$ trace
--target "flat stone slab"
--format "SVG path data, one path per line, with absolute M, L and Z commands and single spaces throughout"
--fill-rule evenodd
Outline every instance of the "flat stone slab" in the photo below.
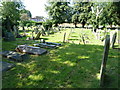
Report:
M 25 54 L 20 54 L 16 52 L 10 51 L 4 51 L 0 53 L 1 55 L 5 57 L 14 61 L 22 62 L 24 60 L 28 58 L 29 57 Z
M 57 46 L 61 46 L 63 44 L 58 43 L 48 42 L 44 42 L 47 44 L 56 45 Z
M 26 45 L 19 45 L 16 47 L 16 51 L 24 53 L 27 53 L 37 55 L 41 55 L 48 52 L 46 51 L 48 50 L 43 49 L 39 47 L 30 46 Z
M 40 43 L 38 44 L 34 44 L 34 46 L 45 48 L 57 48 L 56 45 L 51 45 L 44 43 Z
M 11 63 L 3 62 L 5 61 L 0 61 L 0 71 L 6 71 L 14 67 L 15 67 L 15 65 Z

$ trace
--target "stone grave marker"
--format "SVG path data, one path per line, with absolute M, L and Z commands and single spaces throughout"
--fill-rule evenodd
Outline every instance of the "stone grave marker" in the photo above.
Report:
M 110 44 L 110 37 L 111 36 L 107 35 L 105 41 L 104 50 L 103 57 L 101 65 L 100 74 L 100 87 L 103 87 L 104 85 L 104 79 L 106 66 L 108 56 Z
M 64 33 L 63 42 L 65 42 L 66 32 Z
M 4 51 L 0 53 L 2 56 L 14 61 L 21 62 L 28 58 L 28 55 L 24 54 L 20 54 L 16 52 L 10 51 Z
M 43 49 L 39 47 L 35 47 L 26 45 L 18 45 L 15 50 L 19 52 L 32 54 L 37 55 L 41 55 L 48 52 L 46 51 L 48 50 Z
M 72 27 L 67 38 L 67 42 L 69 42 L 69 40 L 70 36 L 73 31 Z
M 63 44 L 51 42 L 44 42 L 51 45 L 61 46 Z
M 0 61 L 0 65 L 1 63 L 0 68 L 0 72 L 9 70 L 10 69 L 14 67 L 15 67 L 15 65 L 11 63 L 3 62 L 5 61 Z
M 116 42 L 117 33 L 116 31 L 113 35 L 111 43 L 111 48 L 114 48 L 115 40 Z
M 38 47 L 45 48 L 52 48 L 50 49 L 54 48 L 57 48 L 56 45 L 51 45 L 44 43 L 38 43 L 40 44 L 35 44 L 33 45 Z

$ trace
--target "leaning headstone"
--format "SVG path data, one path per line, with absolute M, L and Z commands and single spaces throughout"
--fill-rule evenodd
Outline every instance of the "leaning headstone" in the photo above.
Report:
M 110 44 L 110 36 L 108 34 L 106 37 L 104 48 L 103 59 L 102 60 L 100 74 L 100 86 L 103 87 L 104 85 L 104 79 L 106 66 L 108 56 Z
M 3 62 L 5 61 L 0 61 L 0 65 L 1 63 L 0 68 L 0 73 L 2 71 L 6 71 L 14 67 L 15 67 L 15 65 L 11 63 Z
M 5 37 L 5 41 L 15 41 L 16 40 L 14 35 L 10 32 L 6 32 Z
M 115 40 L 116 42 L 117 32 L 115 32 L 112 38 L 111 44 L 111 48 L 114 48 Z
M 40 30 L 37 34 L 37 37 L 36 35 L 35 40 L 40 39 L 41 34 Z

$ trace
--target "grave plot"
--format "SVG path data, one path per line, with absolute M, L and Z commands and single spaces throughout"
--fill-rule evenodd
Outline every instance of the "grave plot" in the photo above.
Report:
M 58 43 L 48 42 L 44 42 L 47 44 L 56 45 L 57 46 L 61 46 L 63 44 Z
M 40 44 L 35 44 L 33 45 L 38 47 L 45 48 L 52 48 L 50 49 L 54 48 L 57 48 L 56 45 L 51 45 L 44 43 L 38 43 Z
M 43 41 L 42 43 L 34 44 L 34 46 L 45 48 L 52 48 L 50 49 L 57 48 L 59 46 L 63 45 L 59 43 L 47 42 Z
M 3 62 L 5 61 L 0 61 L 0 65 L 1 63 L 0 67 L 0 71 L 6 71 L 14 67 L 15 67 L 15 65 L 11 63 Z
M 47 53 L 47 50 L 43 49 L 39 47 L 35 47 L 26 45 L 18 45 L 15 50 L 19 52 L 32 54 L 37 55 L 41 55 Z
M 28 58 L 29 57 L 25 54 L 20 54 L 16 52 L 10 51 L 5 51 L 1 52 L 1 54 L 2 56 L 14 61 L 21 62 Z

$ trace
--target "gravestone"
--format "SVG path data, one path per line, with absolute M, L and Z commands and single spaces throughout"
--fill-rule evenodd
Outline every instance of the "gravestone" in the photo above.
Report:
M 65 41 L 66 33 L 65 31 L 63 39 L 63 44 Z
M 112 38 L 111 44 L 111 48 L 114 48 L 115 40 L 116 42 L 117 32 L 115 32 Z
M 11 63 L 3 62 L 5 61 L 0 61 L 0 73 L 2 71 L 6 71 L 14 67 L 15 67 L 15 65 Z
M 21 62 L 29 57 L 25 54 L 20 54 L 16 52 L 10 51 L 2 51 L 4 52 L 0 53 L 2 56 L 14 61 Z
M 41 33 L 40 31 L 39 31 L 36 36 L 35 39 L 36 40 L 40 39 Z
M 34 46 L 45 48 L 57 48 L 56 45 L 51 45 L 44 43 L 40 43 L 38 44 L 34 44 Z
M 26 45 L 18 45 L 15 50 L 19 52 L 32 54 L 37 55 L 41 55 L 48 52 L 46 51 L 48 50 L 43 49 L 39 47 L 35 47 Z
M 67 42 L 69 42 L 69 40 L 70 36 L 73 31 L 72 27 L 67 38 Z
M 107 35 L 105 41 L 104 50 L 103 57 L 101 65 L 100 74 L 100 86 L 103 87 L 104 85 L 104 79 L 106 66 L 108 56 L 110 44 L 110 37 L 111 36 Z
M 50 44 L 58 46 L 61 46 L 63 44 L 51 42 L 45 42 L 46 44 Z
M 5 41 L 15 41 L 16 40 L 14 35 L 10 32 L 6 32 L 5 37 Z

